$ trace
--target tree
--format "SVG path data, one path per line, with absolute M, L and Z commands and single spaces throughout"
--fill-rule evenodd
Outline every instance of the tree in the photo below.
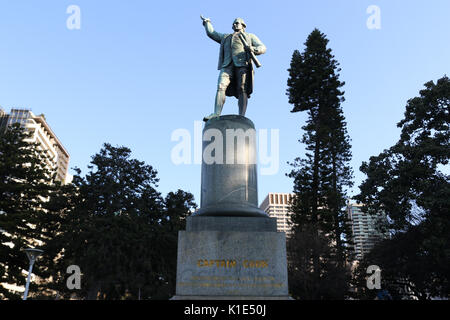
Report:
M 398 292 L 405 283 L 410 287 L 410 291 L 414 296 L 425 299 L 434 295 L 449 296 L 449 288 L 450 235 L 449 228 L 450 189 L 449 176 L 443 170 L 449 162 L 450 152 L 450 132 L 449 128 L 450 118 L 449 110 L 450 104 L 450 79 L 445 75 L 435 83 L 432 81 L 425 83 L 425 89 L 420 91 L 420 96 L 408 100 L 404 117 L 397 125 L 401 130 L 400 139 L 396 144 L 379 155 L 371 158 L 368 163 L 364 162 L 359 169 L 368 176 L 360 185 L 360 193 L 354 198 L 366 205 L 363 210 L 370 213 L 384 211 L 388 218 L 385 228 L 391 233 L 392 239 L 383 242 L 366 258 L 367 263 L 378 264 L 385 274 L 391 275 L 385 280 L 385 285 Z
M 11 291 L 1 283 L 12 285 L 24 286 L 26 281 L 23 270 L 28 270 L 28 260 L 23 250 L 28 247 L 35 247 L 42 244 L 42 240 L 37 224 L 44 211 L 46 203 L 55 183 L 55 172 L 46 164 L 52 160 L 40 147 L 38 143 L 30 142 L 31 134 L 27 132 L 18 124 L 14 124 L 0 135 L 0 297 L 8 299 L 20 299 L 20 294 Z M 33 282 L 30 286 L 30 291 L 34 291 L 35 285 Z
M 294 233 L 311 232 L 315 237 L 327 240 L 330 250 L 312 251 L 311 263 L 309 275 L 319 282 L 327 271 L 324 266 L 331 272 L 331 261 L 345 273 L 346 263 L 348 256 L 348 244 L 350 236 L 345 209 L 346 198 L 346 189 L 352 186 L 352 171 L 349 164 L 351 158 L 350 143 L 341 104 L 344 100 L 344 92 L 340 90 L 344 83 L 339 80 L 339 65 L 332 54 L 331 49 L 327 48 L 328 41 L 323 33 L 315 28 L 308 37 L 305 43 L 306 48 L 302 54 L 296 49 L 292 57 L 289 73 L 287 94 L 290 102 L 294 106 L 291 112 L 299 112 L 306 111 L 308 115 L 307 123 L 302 128 L 305 132 L 300 142 L 306 145 L 306 158 L 298 157 L 291 164 L 294 168 L 288 176 L 294 179 L 294 191 L 295 195 L 292 205 L 292 222 Z M 343 297 L 346 291 L 346 285 L 342 285 L 341 293 L 335 297 Z M 302 244 L 298 242 L 289 246 L 293 250 Z M 329 263 L 320 265 L 326 259 Z M 327 254 L 332 258 L 324 258 Z M 290 240 L 295 242 L 295 236 Z M 303 295 L 310 295 L 305 291 Z M 314 298 L 325 297 L 321 295 Z M 297 262 L 292 260 L 293 265 Z
M 348 275 L 348 271 L 335 261 L 329 241 L 326 236 L 320 233 L 310 224 L 302 226 L 301 232 L 294 232 L 287 242 L 289 283 L 290 288 L 290 292 L 293 298 L 304 300 L 314 300 L 321 299 L 325 300 L 332 299 L 341 299 L 347 290 Z M 319 268 L 320 272 L 316 272 L 313 268 L 313 260 L 315 256 L 319 256 Z
M 176 282 L 177 254 L 178 240 L 178 232 L 185 229 L 186 221 L 186 217 L 190 215 L 196 206 L 193 195 L 182 190 L 177 190 L 177 192 L 169 192 L 164 199 L 163 217 L 160 223 L 159 237 L 156 256 L 162 257 L 159 267 L 161 271 L 160 277 L 164 280 L 155 298 L 164 299 L 173 296 L 175 292 Z
M 74 177 L 73 186 L 61 191 L 49 204 L 51 209 L 46 224 L 54 226 L 50 229 L 54 240 L 47 245 L 46 251 L 52 252 L 57 263 L 52 271 L 56 282 L 55 288 L 65 297 L 74 293 L 65 287 L 66 269 L 69 265 L 78 265 L 82 273 L 82 289 L 76 292 L 79 298 L 96 299 L 109 299 L 166 298 L 173 294 L 174 282 L 174 261 L 176 261 L 176 233 L 180 224 L 178 220 L 189 213 L 195 205 L 192 195 L 181 191 L 175 194 L 170 193 L 164 200 L 156 189 L 158 180 L 156 170 L 141 161 L 130 158 L 131 150 L 125 147 L 115 147 L 105 143 L 99 153 L 93 156 L 87 175 L 82 178 L 80 169 Z

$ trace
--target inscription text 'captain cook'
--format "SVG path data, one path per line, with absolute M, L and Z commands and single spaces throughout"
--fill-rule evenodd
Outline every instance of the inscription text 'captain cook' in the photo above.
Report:
M 206 267 L 229 268 L 233 268 L 237 266 L 237 261 L 235 260 L 215 260 L 203 259 L 199 259 L 197 262 L 197 266 L 200 267 Z M 243 260 L 241 265 L 245 268 L 267 268 L 269 263 L 265 260 Z

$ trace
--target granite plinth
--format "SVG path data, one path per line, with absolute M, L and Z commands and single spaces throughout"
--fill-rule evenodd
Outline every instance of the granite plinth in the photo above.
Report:
M 239 217 L 217 216 L 191 216 L 186 218 L 186 231 L 190 232 L 201 231 L 229 231 L 252 232 L 277 232 L 277 222 L 276 218 L 264 217 Z
M 252 296 L 256 299 L 289 299 L 288 293 L 285 234 L 280 232 L 218 231 L 179 231 L 177 272 L 176 295 L 173 299 L 221 299 L 225 297 L 229 299 L 251 299 Z
M 178 300 L 267 300 L 290 299 L 288 292 L 286 245 L 285 233 L 277 232 L 276 218 L 271 218 L 262 210 L 258 208 L 257 190 L 256 133 L 252 121 L 242 116 L 228 115 L 214 118 L 206 122 L 203 132 L 203 147 L 201 189 L 201 209 L 186 220 L 186 231 L 180 231 L 178 238 L 176 295 L 171 299 Z

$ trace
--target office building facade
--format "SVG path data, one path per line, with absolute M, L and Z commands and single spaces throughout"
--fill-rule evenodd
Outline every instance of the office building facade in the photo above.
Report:
M 12 109 L 9 114 L 0 109 L 0 133 L 2 133 L 10 127 L 13 123 L 18 123 L 29 132 L 33 135 L 25 141 L 32 143 L 37 142 L 42 149 L 45 150 L 50 159 L 52 159 L 50 163 L 48 163 L 50 169 L 55 170 L 57 174 L 56 180 L 64 184 L 71 182 L 72 176 L 68 173 L 68 169 L 70 156 L 68 152 L 52 130 L 46 121 L 44 115 L 34 115 L 32 111 L 27 109 Z
M 285 232 L 288 238 L 291 233 L 291 228 L 289 223 L 291 214 L 290 207 L 290 202 L 294 194 L 292 193 L 269 193 L 259 207 L 264 211 L 271 217 L 277 219 L 277 231 L 281 232 Z
M 359 260 L 372 249 L 377 242 L 387 237 L 387 234 L 380 232 L 377 228 L 377 223 L 381 220 L 386 219 L 385 214 L 381 213 L 374 215 L 362 212 L 362 204 L 349 202 L 347 205 L 347 212 L 349 220 L 351 224 L 354 250 L 356 260 Z

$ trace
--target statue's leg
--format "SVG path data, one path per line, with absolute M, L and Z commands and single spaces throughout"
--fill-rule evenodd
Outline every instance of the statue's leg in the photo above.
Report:
M 220 116 L 221 113 L 225 102 L 226 96 L 226 90 L 231 81 L 232 74 L 232 70 L 229 70 L 229 68 L 223 68 L 220 72 L 219 76 L 218 83 L 217 91 L 215 101 L 215 109 L 214 111 L 215 115 Z
M 248 97 L 246 91 L 246 81 L 247 71 L 248 71 L 247 67 L 239 67 L 237 71 L 237 84 L 238 88 L 237 88 L 239 96 L 238 101 L 239 111 L 239 115 L 244 116 L 245 116 L 246 110 L 247 109 Z

